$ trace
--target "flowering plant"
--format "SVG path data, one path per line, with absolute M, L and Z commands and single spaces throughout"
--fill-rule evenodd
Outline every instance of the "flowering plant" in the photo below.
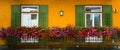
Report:
M 62 39 L 67 39 L 65 40 L 74 39 L 76 40 L 80 38 L 81 39 L 83 39 L 87 37 L 92 37 L 90 36 L 94 37 L 98 37 L 105 36 L 112 37 L 113 38 L 116 34 L 120 32 L 120 29 L 112 27 L 95 27 L 85 28 L 70 26 L 68 26 L 63 28 L 57 27 L 46 28 L 48 29 L 40 27 L 31 27 L 33 28 L 24 27 L 10 28 L 4 28 L 1 30 L 0 31 L 0 36 L 2 37 L 3 36 L 7 37 L 11 36 L 17 38 L 21 39 L 19 38 L 27 39 L 31 37 L 37 38 L 42 39 L 40 38 L 47 40 L 51 38 L 53 39 L 51 40 L 59 39 L 57 40 Z

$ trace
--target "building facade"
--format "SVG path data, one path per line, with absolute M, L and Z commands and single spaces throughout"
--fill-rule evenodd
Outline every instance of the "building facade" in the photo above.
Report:
M 120 11 L 119 13 L 120 7 L 120 0 L 0 0 L 0 28 L 4 27 L 5 28 L 10 27 L 25 26 L 29 27 L 38 26 L 36 27 L 41 26 L 49 27 L 56 26 L 64 27 L 67 26 L 69 24 L 76 26 L 86 27 L 97 26 L 107 26 L 120 27 L 120 19 L 119 21 L 120 17 L 119 18 L 120 14 Z

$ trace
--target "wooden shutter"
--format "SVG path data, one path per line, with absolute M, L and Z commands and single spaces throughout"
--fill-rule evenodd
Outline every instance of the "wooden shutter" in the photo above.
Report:
M 44 26 L 47 27 L 48 25 L 48 6 L 46 5 L 40 5 L 39 8 L 39 24 L 40 26 Z
M 86 27 L 85 26 L 85 22 L 84 9 L 84 5 L 76 5 L 75 8 L 76 13 L 75 11 L 76 15 L 76 26 Z
M 20 5 L 12 5 L 11 8 L 11 27 L 16 27 L 20 26 L 21 22 L 20 24 L 21 19 L 20 14 Z
M 111 27 L 112 25 L 112 6 L 110 5 L 103 5 L 103 26 L 107 26 Z

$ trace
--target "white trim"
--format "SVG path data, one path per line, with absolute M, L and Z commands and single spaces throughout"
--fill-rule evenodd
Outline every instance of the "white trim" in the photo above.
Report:
M 102 28 L 102 14 L 99 15 L 101 15 L 100 19 L 101 17 L 100 22 Z
M 95 14 L 93 12 L 92 17 L 92 21 L 93 19 L 92 23 L 92 27 L 94 27 L 95 26 L 94 21 L 94 16 Z
M 86 9 L 86 7 L 100 7 L 100 12 L 102 12 L 102 6 L 85 6 L 85 12 L 87 12 Z
M 24 5 L 22 6 L 21 7 L 21 12 L 23 12 L 22 8 L 23 10 L 23 7 L 37 7 L 37 13 L 39 10 L 39 6 L 35 5 Z
M 35 27 L 38 27 L 39 24 L 39 14 L 38 13 L 39 12 L 39 6 L 38 5 L 23 5 L 21 6 L 21 26 L 26 26 L 26 27 L 34 27 L 35 26 Z M 37 9 L 35 9 L 37 12 L 25 11 L 25 13 L 24 12 L 22 12 L 23 11 L 22 9 L 23 9 L 23 7 L 37 7 Z M 37 19 L 33 20 L 31 19 L 31 16 L 32 14 L 36 14 L 37 15 Z M 25 19 L 28 19 L 28 21 L 25 20 L 23 20 L 23 16 L 25 14 L 27 15 L 26 17 L 29 17 Z M 26 23 L 22 23 L 22 22 L 25 22 L 26 21 Z M 26 9 L 27 10 L 27 9 Z M 34 10 L 34 9 L 33 9 Z M 28 14 L 28 15 L 27 14 Z

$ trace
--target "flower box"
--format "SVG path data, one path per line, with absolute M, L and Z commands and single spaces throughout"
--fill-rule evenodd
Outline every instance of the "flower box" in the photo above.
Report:
M 90 43 L 91 44 L 96 43 L 94 44 L 99 43 L 104 43 L 104 44 L 112 41 L 110 40 L 115 37 L 120 29 L 116 28 L 106 27 L 95 27 L 85 28 L 70 26 L 68 26 L 63 28 L 57 27 L 46 28 L 38 27 L 39 28 L 33 27 L 31 28 L 25 27 L 9 28 L 5 28 L 0 31 L 0 36 L 1 36 L 5 39 L 6 39 L 7 44 L 13 45 L 16 44 L 14 45 L 19 44 L 17 45 L 26 44 L 24 45 L 28 44 L 27 45 L 29 44 L 38 45 L 36 44 L 41 45 L 60 45 L 58 44 L 63 45 L 69 46 L 74 45 L 82 45 Z

